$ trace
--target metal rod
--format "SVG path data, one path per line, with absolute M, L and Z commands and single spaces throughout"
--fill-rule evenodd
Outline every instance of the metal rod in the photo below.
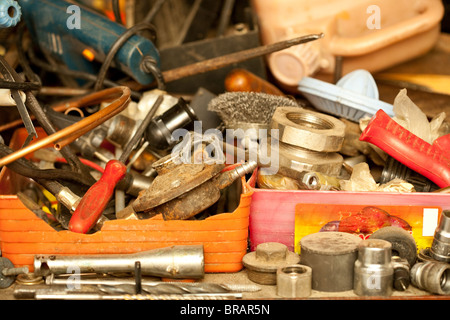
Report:
M 196 282 L 191 282 L 161 281 L 142 279 L 141 281 L 141 285 L 146 287 L 163 285 L 164 286 L 171 286 L 189 288 L 189 287 L 196 288 L 204 288 L 210 290 L 214 289 L 214 287 L 221 290 L 225 290 L 231 292 L 256 292 L 261 290 L 261 287 L 255 284 L 234 284 L 220 283 Z M 131 285 L 135 284 L 135 280 L 130 278 L 84 278 L 82 277 L 76 281 L 81 285 L 103 285 L 110 286 Z M 53 274 L 45 278 L 46 285 L 66 285 L 70 283 L 67 278 L 57 277 Z
M 219 69 L 226 66 L 253 58 L 261 56 L 288 48 L 292 46 L 301 44 L 322 38 L 324 34 L 313 34 L 288 40 L 237 52 L 222 56 L 202 61 L 185 66 L 162 72 L 164 80 L 166 83 L 190 76 L 210 71 Z
M 90 293 L 68 293 L 64 291 L 58 292 L 46 291 L 43 289 L 36 291 L 34 298 L 38 300 L 220 300 L 241 299 L 243 294 L 237 293 L 225 293 L 215 294 L 211 293 L 203 294 L 163 294 L 159 295 L 147 294 L 136 294 L 138 295 L 120 294 L 114 295 Z

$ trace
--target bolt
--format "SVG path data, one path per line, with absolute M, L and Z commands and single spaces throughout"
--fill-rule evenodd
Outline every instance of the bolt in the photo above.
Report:
M 274 261 L 285 260 L 287 255 L 288 250 L 286 246 L 280 243 L 270 242 L 266 243 L 263 243 L 257 246 L 256 251 L 256 259 L 260 260 L 260 259 L 268 262 L 269 261 Z
M 2 274 L 5 276 L 15 276 L 21 274 L 27 274 L 29 271 L 28 267 L 24 267 L 20 268 L 5 268 L 2 270 Z

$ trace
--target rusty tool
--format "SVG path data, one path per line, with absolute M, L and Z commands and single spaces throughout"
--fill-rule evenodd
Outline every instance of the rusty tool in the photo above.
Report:
M 87 233 L 95 224 L 101 216 L 104 209 L 113 195 L 117 183 L 125 177 L 127 170 L 125 163 L 134 148 L 141 139 L 144 132 L 165 97 L 160 95 L 140 125 L 131 139 L 127 144 L 118 160 L 111 160 L 106 164 L 104 172 L 101 178 L 93 185 L 89 189 L 85 194 L 74 212 L 69 223 L 69 230 L 79 233 Z
M 320 34 L 312 34 L 271 44 L 237 52 L 222 56 L 206 60 L 185 66 L 162 72 L 162 77 L 166 83 L 184 78 L 190 76 L 210 71 L 219 69 L 226 66 L 253 58 L 261 56 L 285 49 L 295 45 L 303 44 L 312 41 L 320 39 L 325 35 L 322 33 Z

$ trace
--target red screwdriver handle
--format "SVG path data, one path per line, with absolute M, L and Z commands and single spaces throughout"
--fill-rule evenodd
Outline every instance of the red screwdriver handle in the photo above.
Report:
M 368 125 L 361 135 L 359 140 L 372 143 L 403 164 L 411 169 L 428 178 L 442 188 L 446 187 L 450 185 L 450 158 L 447 152 L 443 151 L 445 140 L 443 139 L 436 144 L 432 145 L 415 135 L 405 128 L 401 126 L 387 115 L 383 110 L 379 110 L 372 118 Z
M 110 160 L 106 165 L 103 175 L 96 183 L 91 186 L 85 194 L 76 208 L 69 222 L 69 230 L 79 233 L 87 233 L 95 224 L 101 216 L 105 208 L 112 196 L 117 183 L 125 176 L 127 169 L 123 163 L 117 160 Z

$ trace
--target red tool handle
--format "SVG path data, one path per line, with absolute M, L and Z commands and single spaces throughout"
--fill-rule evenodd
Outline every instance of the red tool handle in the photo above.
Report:
M 105 208 L 112 196 L 116 185 L 125 175 L 127 170 L 126 166 L 121 162 L 117 160 L 110 160 L 106 165 L 104 172 L 101 178 L 93 185 L 89 189 L 83 197 L 78 205 L 71 218 L 69 224 L 69 230 L 79 233 L 87 233 L 95 224 L 101 216 Z
M 432 145 L 415 135 L 397 123 L 386 114 L 383 110 L 379 110 L 372 118 L 368 125 L 361 135 L 359 140 L 368 142 L 377 146 L 394 158 L 411 169 L 428 178 L 442 188 L 446 187 L 450 185 L 450 159 L 448 152 L 444 152 L 441 148 L 441 144 Z

